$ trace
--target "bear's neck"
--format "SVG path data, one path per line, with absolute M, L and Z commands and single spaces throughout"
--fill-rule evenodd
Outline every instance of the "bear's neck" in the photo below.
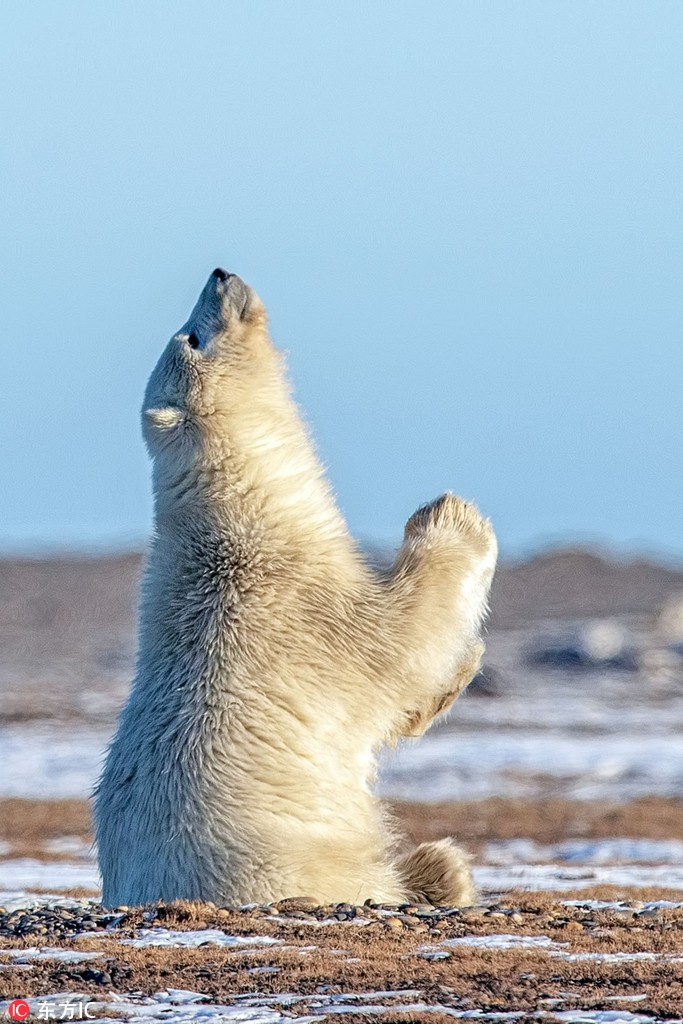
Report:
M 327 570 L 331 563 L 352 573 L 359 571 L 361 560 L 294 403 L 289 398 L 264 406 L 252 401 L 248 408 L 232 408 L 229 414 L 216 414 L 211 434 L 206 437 L 201 465 L 182 477 L 156 477 L 156 533 L 183 542 L 191 530 L 195 538 L 201 534 L 203 548 L 248 547 L 258 551 L 260 557 L 277 561 L 292 559 L 311 567 L 317 563 Z

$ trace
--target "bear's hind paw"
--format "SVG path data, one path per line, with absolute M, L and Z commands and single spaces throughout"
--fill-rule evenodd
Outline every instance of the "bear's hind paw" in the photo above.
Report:
M 476 894 L 468 856 L 450 837 L 436 842 L 423 843 L 399 861 L 397 867 L 406 890 L 407 898 L 419 902 L 426 902 L 434 905 L 458 907 L 471 905 L 475 902 Z

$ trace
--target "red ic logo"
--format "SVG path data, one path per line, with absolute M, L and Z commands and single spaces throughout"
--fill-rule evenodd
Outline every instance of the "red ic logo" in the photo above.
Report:
M 10 1018 L 16 1021 L 25 1021 L 28 1017 L 30 1013 L 29 1003 L 21 999 L 15 999 L 9 1004 L 7 1012 Z

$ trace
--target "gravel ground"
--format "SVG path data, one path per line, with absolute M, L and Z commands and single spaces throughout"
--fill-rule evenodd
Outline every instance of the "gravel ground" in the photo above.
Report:
M 126 999 L 142 1012 L 147 1000 L 172 1000 L 172 992 L 192 993 L 197 1014 L 205 1006 L 277 1008 L 297 1019 L 343 1013 L 353 1019 L 431 1020 L 436 1016 L 515 1014 L 517 1019 L 555 1019 L 555 1013 L 602 1012 L 604 1020 L 629 1019 L 614 1014 L 635 1007 L 643 1019 L 676 1020 L 683 1009 L 683 906 L 661 902 L 661 891 L 645 892 L 594 902 L 601 893 L 567 895 L 512 893 L 481 906 L 459 910 L 425 905 L 335 905 L 318 907 L 300 899 L 243 908 L 181 903 L 108 911 L 92 901 L 73 899 L 14 909 L 0 916 L 0 999 L 33 998 L 67 993 L 103 1008 Z M 173 1020 L 173 1005 L 168 1005 L 162 1017 Z

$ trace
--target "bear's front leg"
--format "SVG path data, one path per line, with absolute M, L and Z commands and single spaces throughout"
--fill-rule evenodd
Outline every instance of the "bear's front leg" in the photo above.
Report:
M 446 692 L 437 696 L 423 707 L 409 713 L 401 736 L 405 738 L 417 738 L 424 734 L 431 725 L 434 720 L 447 712 L 480 670 L 485 649 L 484 645 L 481 641 L 477 641 L 470 650 L 464 661 L 457 670 Z
M 497 546 L 493 529 L 474 506 L 449 493 L 417 511 L 407 523 L 403 545 L 399 552 L 388 583 L 388 632 L 400 661 L 393 682 L 402 690 L 397 695 L 395 735 L 420 735 L 435 717 L 448 708 L 478 670 L 483 649 L 478 633 L 487 610 L 487 602 L 497 556 Z

